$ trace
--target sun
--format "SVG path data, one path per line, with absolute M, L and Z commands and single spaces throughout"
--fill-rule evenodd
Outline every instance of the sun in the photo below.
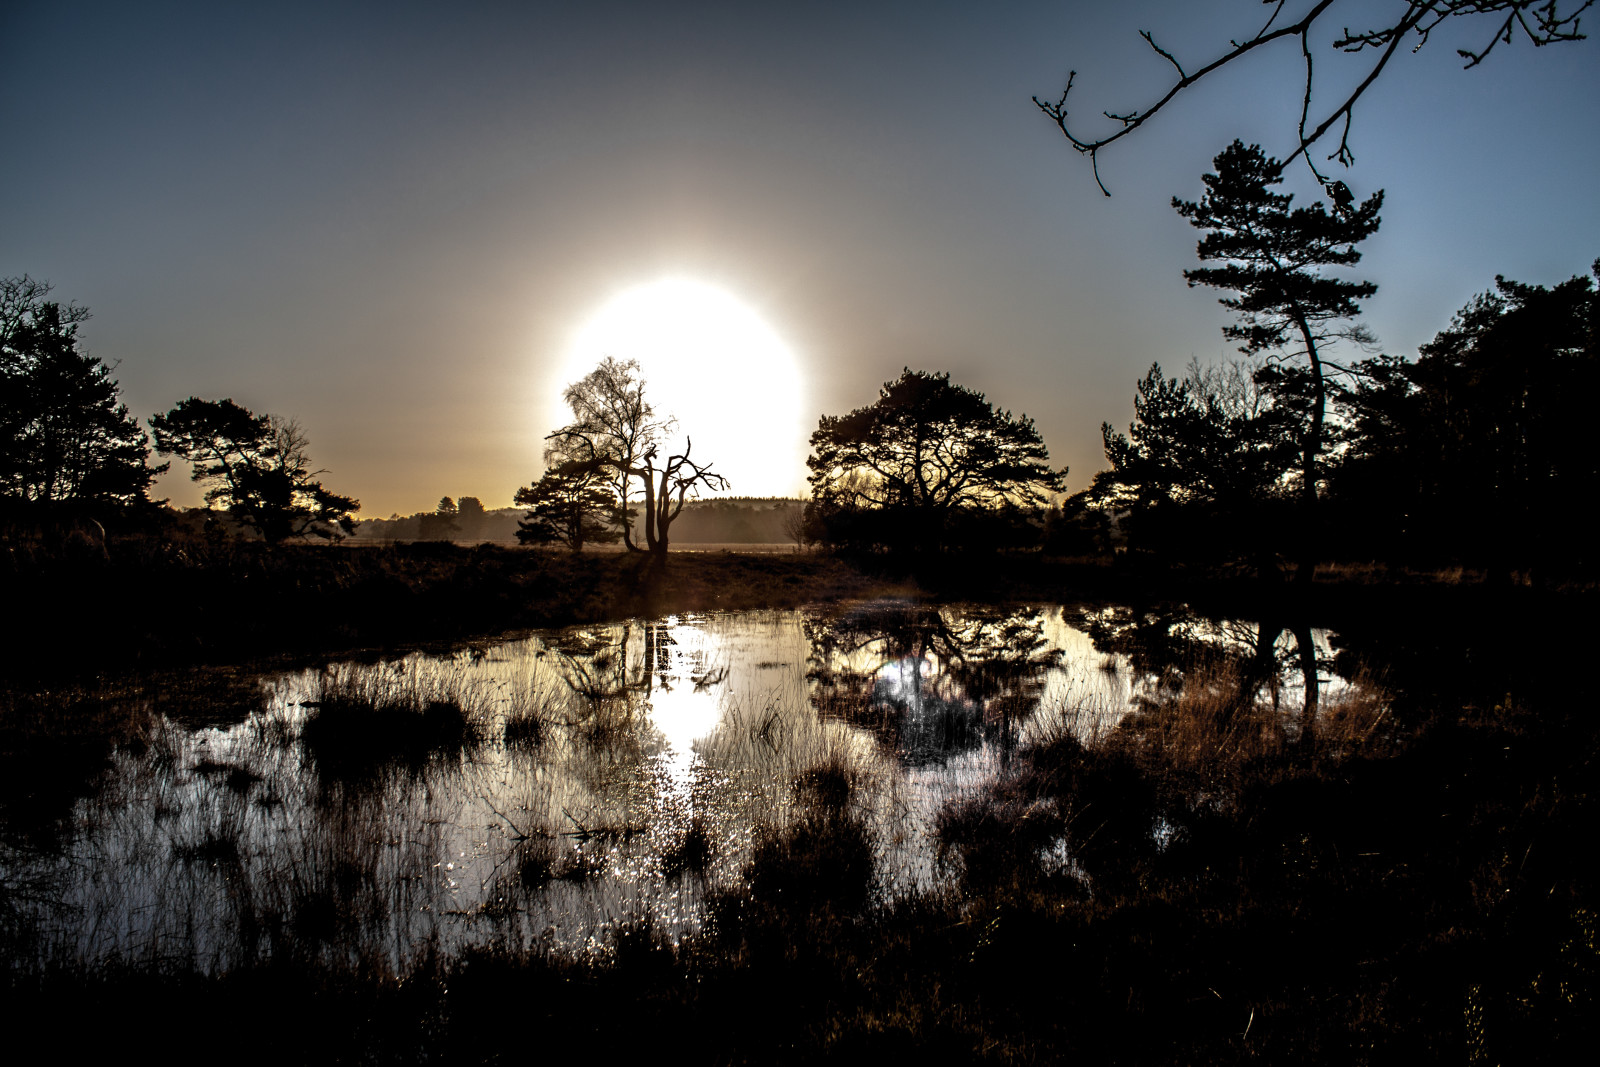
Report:
M 575 333 L 552 391 L 550 429 L 570 421 L 570 412 L 559 397 L 564 387 L 593 370 L 603 357 L 638 361 L 646 384 L 646 396 L 659 416 L 675 417 L 678 426 L 667 442 L 677 451 L 692 439 L 692 458 L 730 480 L 729 496 L 794 496 L 804 484 L 807 434 L 803 380 L 794 352 L 754 310 L 721 288 L 695 280 L 673 278 L 628 289 L 601 306 Z

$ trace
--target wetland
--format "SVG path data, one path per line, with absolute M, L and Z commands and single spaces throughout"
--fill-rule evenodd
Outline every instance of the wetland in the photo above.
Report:
M 1297 616 L 1270 599 L 1254 614 L 1169 601 L 947 601 L 891 589 L 874 596 L 728 611 L 695 607 L 417 646 L 76 675 L 51 685 L 14 681 L 0 721 L 0 924 L 13 1009 L 50 1021 L 92 1011 L 105 1041 L 172 1005 L 211 1014 L 248 1001 L 275 1020 L 235 1058 L 411 1062 L 447 1053 L 488 1062 L 526 1047 L 525 1028 L 558 1026 L 603 1049 L 648 1051 L 665 1027 L 691 1026 L 711 1062 L 855 1059 L 897 1052 L 1001 1063 L 1086 1054 L 1104 1062 L 1233 1062 L 1280 1055 L 1359 1062 L 1531 1047 L 1557 1018 L 1564 1048 L 1585 1029 L 1596 959 L 1589 877 L 1565 841 L 1588 839 L 1594 728 L 1572 696 L 1579 635 L 1459 608 Z

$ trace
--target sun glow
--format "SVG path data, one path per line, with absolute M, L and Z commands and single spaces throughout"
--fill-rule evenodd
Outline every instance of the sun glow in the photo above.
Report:
M 717 287 L 688 279 L 669 279 L 629 289 L 608 302 L 576 333 L 553 388 L 549 427 L 553 429 L 571 419 L 560 395 L 563 388 L 592 371 L 604 356 L 638 361 L 646 384 L 646 396 L 659 416 L 677 418 L 677 429 L 667 440 L 675 453 L 692 438 L 694 459 L 730 479 L 729 495 L 750 496 L 796 495 L 804 485 L 807 432 L 803 383 L 794 353 L 752 309 Z

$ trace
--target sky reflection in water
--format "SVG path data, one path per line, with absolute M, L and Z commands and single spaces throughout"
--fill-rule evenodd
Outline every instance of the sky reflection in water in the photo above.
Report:
M 79 803 L 65 849 L 29 862 L 32 882 L 57 888 L 18 919 L 37 935 L 39 959 L 186 958 L 212 968 L 311 943 L 330 958 L 402 967 L 427 947 L 543 943 L 603 953 L 609 929 L 647 917 L 668 938 L 697 926 L 709 892 L 737 886 L 760 828 L 783 825 L 797 816 L 795 778 L 823 761 L 848 766 L 857 784 L 852 802 L 876 837 L 882 894 L 935 885 L 943 878 L 931 829 L 942 806 L 995 778 L 1016 746 L 1041 729 L 1105 730 L 1162 681 L 1123 654 L 1098 651 L 1072 611 L 940 607 L 884 602 L 819 610 L 673 617 L 547 632 L 482 648 L 266 676 L 256 705 L 232 724 L 187 729 L 179 698 L 139 751 L 122 751 L 98 793 Z M 458 747 L 355 775 L 322 761 L 301 732 L 332 677 L 377 690 L 449 693 L 465 707 L 479 734 Z M 1224 647 L 1251 639 L 1238 625 L 1195 622 L 1190 638 Z M 1297 698 L 1288 680 L 1273 692 L 1291 714 Z M 544 722 L 537 741 L 514 727 L 531 716 Z

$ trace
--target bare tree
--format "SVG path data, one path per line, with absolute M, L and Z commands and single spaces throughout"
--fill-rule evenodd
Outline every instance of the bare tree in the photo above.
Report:
M 1302 105 L 1298 125 L 1298 143 L 1284 161 L 1285 165 L 1303 154 L 1336 203 L 1350 195 L 1341 182 L 1330 182 L 1317 168 L 1307 150 L 1342 122 L 1338 148 L 1326 157 L 1348 167 L 1355 159 L 1348 142 L 1354 107 L 1388 65 L 1403 42 L 1413 40 L 1412 53 L 1419 51 L 1438 27 L 1449 19 L 1475 17 L 1493 30 L 1480 50 L 1458 49 L 1466 70 L 1481 64 L 1499 43 L 1510 44 L 1519 32 L 1535 46 L 1582 40 L 1578 18 L 1595 0 L 1563 5 L 1560 0 L 1407 0 L 1395 21 L 1374 28 L 1352 31 L 1347 24 L 1331 46 L 1340 52 L 1370 56 L 1368 67 L 1353 89 L 1328 112 L 1314 110 L 1313 30 L 1340 0 L 1318 0 L 1297 21 L 1281 22 L 1288 0 L 1263 0 L 1272 10 L 1261 29 L 1245 40 L 1229 40 L 1230 48 L 1218 57 L 1191 71 L 1170 51 L 1158 44 L 1148 29 L 1140 35 L 1173 69 L 1177 76 L 1153 105 L 1123 113 L 1104 111 L 1104 115 L 1120 125 L 1104 137 L 1080 136 L 1069 123 L 1068 101 L 1077 73 L 1071 70 L 1063 93 L 1054 102 L 1033 98 L 1037 107 L 1054 121 L 1077 152 L 1089 156 L 1101 191 L 1110 195 L 1098 172 L 1098 152 L 1145 124 L 1183 91 L 1213 72 L 1278 42 L 1298 42 L 1303 61 Z M 1348 0 L 1339 9 L 1349 11 Z
M 724 490 L 729 486 L 726 478 L 710 471 L 709 464 L 703 467 L 691 460 L 692 440 L 688 440 L 682 454 L 669 455 L 657 466 L 658 447 L 651 446 L 632 472 L 643 480 L 645 492 L 645 531 L 648 551 L 663 556 L 668 550 L 670 525 L 681 512 L 688 495 L 701 486 L 714 490 Z
M 607 355 L 587 376 L 568 386 L 562 395 L 574 415 L 573 422 L 546 436 L 569 462 L 597 462 L 611 472 L 620 502 L 619 517 L 624 543 L 629 550 L 640 550 L 633 541 L 629 511 L 630 485 L 646 452 L 657 447 L 660 436 L 672 426 L 669 420 L 659 419 L 644 394 L 644 383 L 637 360 L 619 361 Z
M 795 542 L 797 552 L 802 551 L 811 540 L 811 534 L 806 518 L 804 506 L 790 508 L 785 514 L 781 523 L 781 527 L 785 535 Z
M 692 440 L 680 454 L 663 454 L 662 438 L 676 427 L 674 420 L 658 418 L 645 395 L 645 383 L 636 360 L 620 361 L 607 356 L 595 370 L 567 388 L 563 395 L 574 416 L 574 422 L 547 435 L 554 448 L 575 462 L 592 463 L 611 472 L 621 506 L 617 509 L 625 543 L 630 550 L 664 554 L 669 544 L 668 531 L 690 494 L 701 487 L 719 490 L 727 488 L 726 479 L 691 459 Z M 636 477 L 644 484 L 646 545 L 642 549 L 634 543 L 629 516 L 630 482 Z

